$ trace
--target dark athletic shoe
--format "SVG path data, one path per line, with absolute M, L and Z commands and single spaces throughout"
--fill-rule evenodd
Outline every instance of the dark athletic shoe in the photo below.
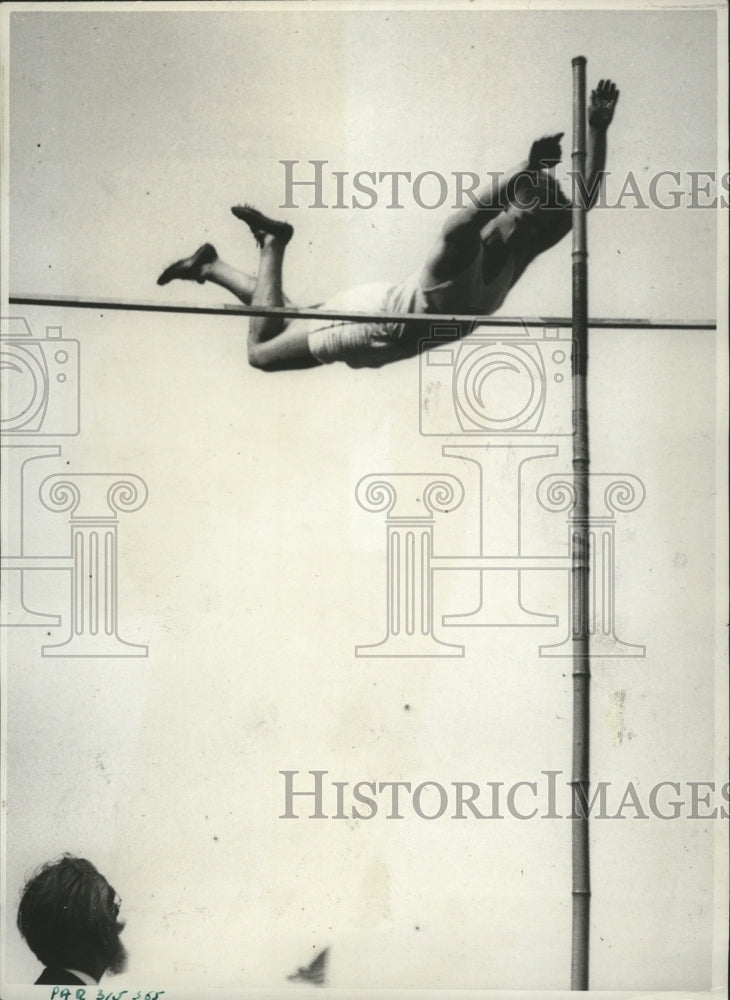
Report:
M 157 280 L 157 285 L 164 285 L 175 279 L 195 280 L 202 284 L 205 280 L 200 274 L 200 270 L 203 265 L 214 262 L 217 258 L 217 252 L 211 244 L 205 243 L 192 256 L 177 261 L 164 270 Z
M 234 206 L 230 209 L 234 215 L 248 225 L 259 247 L 264 247 L 264 236 L 268 234 L 279 238 L 284 244 L 288 243 L 294 232 L 293 228 L 290 224 L 271 219 L 249 205 Z

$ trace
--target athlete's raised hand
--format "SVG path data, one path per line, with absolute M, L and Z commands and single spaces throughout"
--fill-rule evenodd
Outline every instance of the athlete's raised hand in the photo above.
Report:
M 598 129 L 606 129 L 612 121 L 616 104 L 619 96 L 619 91 L 611 80 L 600 80 L 598 85 L 592 92 L 588 112 L 588 122 L 591 128 Z

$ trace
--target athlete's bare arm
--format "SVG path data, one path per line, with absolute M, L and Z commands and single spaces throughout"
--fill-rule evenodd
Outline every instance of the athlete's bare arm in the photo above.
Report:
M 597 200 L 606 163 L 607 145 L 607 130 L 613 119 L 619 92 L 615 84 L 610 79 L 602 80 L 592 92 L 588 109 L 588 126 L 585 173 L 582 178 L 575 178 L 575 185 L 582 184 L 587 209 L 593 208 Z M 548 209 L 543 215 L 546 225 L 542 228 L 534 246 L 535 256 L 554 246 L 571 230 L 571 206 L 567 204 L 564 208 L 554 210 Z M 561 162 L 560 134 L 533 142 L 530 159 L 546 168 Z
M 607 144 L 606 140 L 607 130 L 613 119 L 619 92 L 614 83 L 609 79 L 600 81 L 596 89 L 592 91 L 588 112 L 588 127 L 586 166 L 586 183 L 589 196 L 587 208 L 591 208 L 597 199 L 602 175 L 605 170 Z

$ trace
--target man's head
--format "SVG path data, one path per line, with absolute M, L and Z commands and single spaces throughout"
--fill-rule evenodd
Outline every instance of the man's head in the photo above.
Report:
M 505 209 L 505 215 L 518 237 L 524 237 L 529 240 L 537 237 L 542 231 L 550 229 L 554 219 L 554 212 L 563 212 L 570 207 L 570 201 L 564 193 L 557 180 L 545 170 L 523 171 L 515 177 L 508 191 L 508 203 Z
M 20 932 L 35 955 L 43 965 L 83 971 L 98 980 L 105 972 L 120 973 L 126 968 L 127 953 L 120 939 L 124 924 L 118 921 L 120 902 L 114 890 L 89 861 L 64 854 L 59 860 L 43 865 L 26 883 L 19 906 L 17 922 Z

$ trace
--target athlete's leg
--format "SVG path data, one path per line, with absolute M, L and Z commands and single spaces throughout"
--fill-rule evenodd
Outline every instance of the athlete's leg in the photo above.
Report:
M 250 305 L 256 284 L 256 277 L 238 270 L 218 258 L 205 268 L 204 276 L 205 280 L 223 287 L 234 295 L 245 305 Z
M 308 348 L 308 325 L 301 321 L 292 322 L 287 318 L 277 315 L 261 316 L 251 316 L 249 320 L 248 343 L 248 359 L 251 366 L 266 370 L 276 370 L 311 367 L 319 364 Z M 287 224 L 269 219 L 247 205 L 232 209 L 233 213 L 248 224 L 260 248 L 259 269 L 251 297 L 251 305 L 275 308 L 287 305 L 282 286 L 282 272 L 285 249 L 293 233 L 293 228 Z
M 204 279 L 220 286 L 231 292 L 245 305 L 251 305 L 257 282 L 256 277 L 235 269 L 219 258 L 204 269 Z M 283 305 L 290 307 L 294 306 L 293 302 L 282 292 Z
M 232 267 L 220 259 L 211 244 L 204 244 L 190 257 L 177 261 L 165 270 L 158 279 L 158 284 L 164 285 L 175 279 L 193 280 L 199 283 L 212 282 L 228 290 L 246 305 L 250 305 L 256 284 L 255 277 Z M 292 306 L 291 300 L 284 294 L 284 305 Z
M 175 279 L 203 282 L 210 281 L 228 290 L 245 305 L 259 304 L 265 306 L 293 306 L 281 288 L 281 271 L 286 240 L 263 233 L 260 240 L 261 258 L 259 277 L 255 277 L 235 269 L 220 259 L 212 245 L 204 244 L 194 254 L 171 265 L 158 277 L 158 284 L 164 285 Z M 278 316 L 264 317 L 249 317 L 248 358 L 252 366 L 267 370 L 313 367 L 318 363 L 308 348 L 308 325 L 303 321 L 294 321 Z

